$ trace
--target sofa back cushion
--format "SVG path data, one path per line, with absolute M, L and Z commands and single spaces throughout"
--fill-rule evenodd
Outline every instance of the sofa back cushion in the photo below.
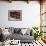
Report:
M 22 28 L 14 28 L 14 33 L 20 33 L 21 29 Z
M 27 28 L 23 28 L 21 31 L 21 32 L 23 35 L 27 32 Z
M 14 32 L 14 27 L 9 27 L 8 31 L 13 34 Z

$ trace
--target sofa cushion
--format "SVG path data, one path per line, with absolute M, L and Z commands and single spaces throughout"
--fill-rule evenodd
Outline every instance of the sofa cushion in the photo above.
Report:
M 20 33 L 21 29 L 19 28 L 14 28 L 14 33 Z
M 21 32 L 23 35 L 27 32 L 27 28 L 23 28 L 21 31 Z
M 14 27 L 9 27 L 8 32 L 11 32 L 9 33 L 14 34 Z

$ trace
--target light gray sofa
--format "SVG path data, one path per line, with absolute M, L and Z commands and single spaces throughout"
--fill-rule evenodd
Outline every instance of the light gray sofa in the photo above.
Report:
M 9 32 L 12 33 L 8 36 L 4 36 L 4 40 L 10 39 L 11 40 L 15 39 L 16 40 L 20 40 L 21 43 L 29 43 L 34 41 L 34 38 L 31 34 L 31 36 L 27 34 L 24 34 L 24 36 L 21 32 L 21 28 L 15 28 L 11 27 L 10 29 L 9 27 Z M 30 33 L 32 34 L 32 30 Z

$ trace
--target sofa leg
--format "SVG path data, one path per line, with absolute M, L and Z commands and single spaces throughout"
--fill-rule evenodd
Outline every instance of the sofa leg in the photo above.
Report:
M 22 46 L 22 44 L 20 45 Z

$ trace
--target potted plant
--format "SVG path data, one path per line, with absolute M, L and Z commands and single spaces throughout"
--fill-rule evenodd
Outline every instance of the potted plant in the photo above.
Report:
M 32 27 L 35 32 L 34 35 L 34 39 L 35 41 L 38 37 L 41 38 L 42 34 L 43 33 L 38 31 L 39 28 L 37 27 Z

